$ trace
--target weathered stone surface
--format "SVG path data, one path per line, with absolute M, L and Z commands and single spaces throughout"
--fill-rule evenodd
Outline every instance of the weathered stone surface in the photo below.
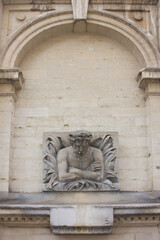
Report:
M 4 240 L 17 239 L 49 240 L 84 239 L 86 236 L 60 236 L 52 235 L 50 230 L 49 215 L 50 208 L 57 204 L 74 205 L 84 204 L 85 206 L 103 204 L 107 207 L 114 208 L 114 225 L 111 235 L 107 236 L 107 240 L 138 240 L 143 239 L 156 240 L 160 238 L 159 229 L 160 197 L 158 192 L 142 193 L 137 193 L 137 191 L 159 190 L 160 174 L 159 151 L 160 137 L 159 91 L 160 93 L 159 77 L 155 71 L 142 74 L 145 80 L 139 85 L 143 89 L 139 89 L 135 80 L 138 73 L 142 68 L 159 69 L 160 63 L 159 48 L 160 20 L 160 2 L 156 0 L 93 0 L 89 1 L 87 18 L 82 21 L 74 21 L 71 0 L 32 0 L 3 0 L 3 8 L 0 0 L 0 36 L 1 68 L 8 68 L 20 67 L 25 77 L 26 82 L 22 89 L 11 81 L 10 74 L 1 80 L 0 88 L 1 92 L 0 105 L 0 190 L 4 191 L 27 192 L 37 192 L 37 194 L 11 194 L 1 197 L 0 223 L 4 225 L 0 228 L 0 237 Z M 116 131 L 119 135 L 119 177 L 122 191 L 136 191 L 130 194 L 125 192 L 68 192 L 41 193 L 42 175 L 42 138 L 43 132 L 57 131 L 59 132 L 72 131 L 79 128 L 91 131 Z M 86 238 L 90 240 L 99 239 L 106 239 L 105 235 L 93 235 Z M 14 101 L 17 94 L 17 100 L 14 114 Z M 78 16 L 84 16 L 81 11 L 77 11 Z M 4 227 L 11 226 L 14 228 Z
M 44 133 L 44 157 L 43 161 L 44 165 L 43 191 L 90 191 L 119 190 L 118 176 L 117 173 L 118 167 L 117 158 L 118 154 L 117 149 L 118 146 L 117 141 L 117 133 L 107 133 L 99 132 L 91 134 L 90 132 L 81 130 L 70 133 Z
M 83 20 L 87 18 L 88 6 L 89 0 L 71 0 L 72 4 L 72 5 L 74 20 L 79 20 L 83 19 Z
M 88 204 L 70 204 L 64 205 L 64 198 L 61 193 L 58 200 L 56 194 L 49 193 L 33 194 L 2 194 L 0 201 L 0 222 L 3 226 L 22 227 L 49 227 L 51 222 L 51 226 L 54 233 L 62 234 L 65 233 L 84 233 L 86 234 L 91 233 L 97 234 L 101 233 L 105 234 L 109 231 L 108 227 L 112 223 L 113 209 L 114 211 L 114 217 L 113 231 L 112 236 L 120 230 L 114 228 L 115 227 L 120 227 L 119 229 L 126 227 L 132 227 L 132 232 L 134 227 L 138 226 L 137 232 L 139 232 L 140 227 L 153 227 L 160 223 L 160 203 L 159 199 L 160 193 L 157 192 L 153 193 L 107 193 L 107 197 L 105 197 L 105 204 L 91 204 L 90 198 Z M 108 202 L 108 196 L 110 199 L 110 203 Z M 60 199 L 62 200 L 63 204 L 61 204 Z M 91 194 L 87 193 L 88 197 Z M 72 199 L 76 197 L 71 196 Z M 76 194 L 80 196 L 77 192 Z M 56 203 L 57 200 L 58 206 Z
M 98 199 L 95 199 L 95 194 L 93 193 L 82 193 L 70 193 L 70 200 L 68 194 L 56 193 L 26 194 L 11 194 L 3 193 L 0 197 L 0 224 L 4 226 L 13 227 L 37 227 L 45 228 L 51 226 L 53 233 L 60 234 L 104 234 L 109 233 L 111 224 L 113 224 L 113 232 L 111 236 L 111 240 L 115 233 L 119 235 L 117 227 L 120 229 L 127 226 L 127 233 L 129 227 L 133 227 L 130 229 L 133 231 L 134 227 L 138 226 L 139 231 L 141 227 L 156 227 L 160 222 L 160 192 L 140 193 L 116 193 L 98 193 Z M 97 204 L 98 200 L 100 202 L 103 198 L 103 204 Z M 113 213 L 114 211 L 114 223 L 112 222 Z M 80 204 L 76 205 L 79 199 Z M 85 205 L 82 200 L 83 199 L 85 200 Z
M 60 234 L 101 234 L 110 233 L 110 228 L 113 224 L 113 209 L 102 206 L 84 206 L 79 205 L 75 206 L 58 206 L 51 209 L 50 216 L 50 222 L 53 233 Z

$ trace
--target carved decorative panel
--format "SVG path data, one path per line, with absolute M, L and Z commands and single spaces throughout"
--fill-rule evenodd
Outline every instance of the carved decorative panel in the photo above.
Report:
M 44 168 L 43 191 L 115 191 L 119 190 L 118 173 L 118 134 L 114 132 L 95 132 L 91 133 L 87 131 L 76 131 L 71 133 L 54 133 L 52 132 L 48 133 L 44 133 L 44 155 L 43 160 Z

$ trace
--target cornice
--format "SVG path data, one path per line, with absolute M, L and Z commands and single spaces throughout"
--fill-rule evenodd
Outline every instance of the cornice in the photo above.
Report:
M 0 197 L 0 224 L 3 225 L 15 227 L 51 227 L 53 232 L 53 233 L 64 234 L 75 234 L 79 233 L 84 234 L 84 233 L 93 234 L 110 234 L 111 227 L 124 226 L 156 226 L 160 224 L 160 194 L 159 190 L 154 192 L 129 192 L 101 193 L 95 194 L 94 192 L 88 193 L 34 193 L 30 194 L 8 193 L 1 192 Z M 78 225 L 69 226 L 54 225 L 54 220 L 57 221 L 57 216 L 55 209 L 62 211 L 62 213 L 71 209 L 75 211 L 74 209 L 78 209 L 79 213 L 90 210 L 88 213 L 92 215 L 92 209 L 103 209 L 101 212 L 97 211 L 97 216 L 101 217 L 103 211 L 107 218 L 113 216 L 113 222 L 109 225 L 103 224 L 96 227 L 86 223 L 84 226 Z M 67 219 L 73 216 L 67 213 L 66 212 Z M 82 199 L 86 199 L 83 203 Z M 80 201 L 77 203 L 77 198 Z
M 20 69 L 18 68 L 2 69 L 1 67 L 0 72 L 0 97 L 12 97 L 15 102 L 17 99 L 16 94 L 16 90 L 20 90 L 22 88 L 24 80 L 23 75 Z M 10 87 L 3 89 L 3 88 L 2 84 L 6 84 Z
M 18 4 L 54 4 L 52 3 L 59 4 L 71 4 L 71 0 L 52 0 L 48 1 L 44 0 L 13 0 L 15 1 L 9 0 L 3 0 L 3 4 L 6 5 L 8 5 L 13 4 L 11 5 Z M 149 5 L 153 5 L 157 4 L 158 0 L 125 0 L 125 4 L 138 4 Z M 124 4 L 124 0 L 90 0 L 90 4 Z
M 20 69 L 18 68 L 13 68 L 9 69 L 0 69 L 0 84 L 6 84 L 10 83 L 14 86 L 15 90 L 21 89 L 24 81 L 23 75 Z
M 0 224 L 3 225 L 10 227 L 50 227 L 50 209 L 51 209 L 56 206 L 52 205 L 52 208 L 48 209 L 33 209 L 32 205 L 28 206 L 28 207 L 32 208 L 32 210 L 27 208 L 23 206 L 20 206 L 24 208 L 22 209 L 17 206 L 13 209 L 0 209 Z M 148 207 L 140 208 L 135 209 L 139 211 L 133 212 L 131 213 L 129 208 L 128 210 L 126 205 L 125 206 L 124 204 L 123 209 L 113 208 L 114 214 L 114 218 L 113 227 L 122 226 L 156 226 L 160 224 L 160 208 L 157 208 L 151 207 L 148 212 Z M 96 230 L 91 228 L 92 229 L 87 229 L 94 232 Z M 75 229 L 74 230 L 75 234 L 78 229 L 79 228 Z M 68 207 L 72 207 L 72 205 L 67 205 Z M 60 229 L 60 228 L 56 227 L 55 230 Z M 83 230 L 87 230 L 86 226 Z M 71 231 L 70 227 L 67 231 Z M 105 231 L 105 228 L 100 230 Z M 52 216 L 52 218 L 56 217 L 57 216 Z M 119 207 L 117 206 L 115 205 L 115 207 Z M 128 211 L 128 215 L 127 212 Z
M 145 68 L 140 71 L 137 77 L 137 79 L 138 87 L 144 89 L 145 91 L 145 99 L 146 101 L 149 96 L 160 96 L 160 68 Z
M 0 224 L 3 225 L 10 227 L 50 227 L 50 216 L 48 215 L 27 215 L 13 214 L 15 215 L 9 214 L 0 214 Z M 156 226 L 160 224 L 160 214 L 156 215 L 150 214 L 151 215 L 146 214 L 145 215 L 141 215 L 137 216 L 133 215 L 127 216 L 120 216 L 116 215 L 114 219 L 114 224 L 112 225 L 116 227 L 119 226 L 129 226 L 133 227 L 138 226 Z

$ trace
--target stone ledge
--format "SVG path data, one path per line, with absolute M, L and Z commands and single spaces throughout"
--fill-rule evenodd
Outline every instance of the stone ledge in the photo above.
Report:
M 31 204 L 36 206 L 38 205 L 47 206 L 59 204 L 118 204 L 120 207 L 120 204 L 128 204 L 132 203 L 132 205 L 135 204 L 148 204 L 156 204 L 154 203 L 160 204 L 160 191 L 153 191 L 151 192 L 95 192 L 53 192 L 55 193 L 51 192 L 45 193 L 47 192 L 35 193 L 16 193 L 0 192 L 0 208 L 5 205 L 9 206 L 16 205 L 20 206 L 21 204 L 26 205 Z
M 76 192 L 46 193 L 32 193 L 28 194 L 14 193 L 10 193 L 0 192 L 0 224 L 3 225 L 15 227 L 51 227 L 53 233 L 60 234 L 110 234 L 111 227 L 124 226 L 156 226 L 160 224 L 160 191 L 156 191 L 152 192 L 100 192 L 95 194 L 95 192 Z M 85 211 L 80 211 L 80 215 L 80 217 L 76 218 L 76 222 L 72 219 L 72 215 L 77 217 L 79 215 L 73 214 L 67 216 L 64 221 L 63 216 L 66 215 L 62 210 L 62 224 L 54 224 L 54 221 L 58 221 L 56 217 L 60 215 L 53 211 L 53 209 L 61 208 L 59 210 L 67 209 L 74 209 L 72 208 L 80 209 L 103 209 L 105 213 L 96 210 L 95 214 L 100 217 L 93 217 L 94 213 L 90 210 L 91 221 L 86 217 L 85 222 L 82 215 L 88 216 Z M 114 220 L 108 222 L 109 217 Z M 96 221 L 93 222 L 92 219 L 96 219 Z M 67 227 L 68 220 L 70 223 Z M 69 221 L 69 217 L 71 217 L 70 221 Z
M 16 90 L 17 90 L 21 89 L 24 81 L 23 75 L 20 69 L 18 68 L 15 68 L 11 69 L 0 69 L 0 84 L 8 84 L 8 83 L 13 85 L 15 89 Z

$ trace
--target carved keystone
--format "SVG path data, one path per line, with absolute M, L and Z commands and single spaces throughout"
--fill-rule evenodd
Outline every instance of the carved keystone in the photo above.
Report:
M 107 234 L 111 232 L 111 226 L 113 226 L 113 209 L 105 206 L 91 206 L 77 205 L 71 206 L 67 205 L 69 206 L 57 206 L 51 209 L 50 214 L 50 222 L 52 230 L 53 233 L 58 234 Z
M 75 20 L 82 20 L 87 19 L 88 5 L 89 0 L 72 0 L 72 4 L 73 14 Z

